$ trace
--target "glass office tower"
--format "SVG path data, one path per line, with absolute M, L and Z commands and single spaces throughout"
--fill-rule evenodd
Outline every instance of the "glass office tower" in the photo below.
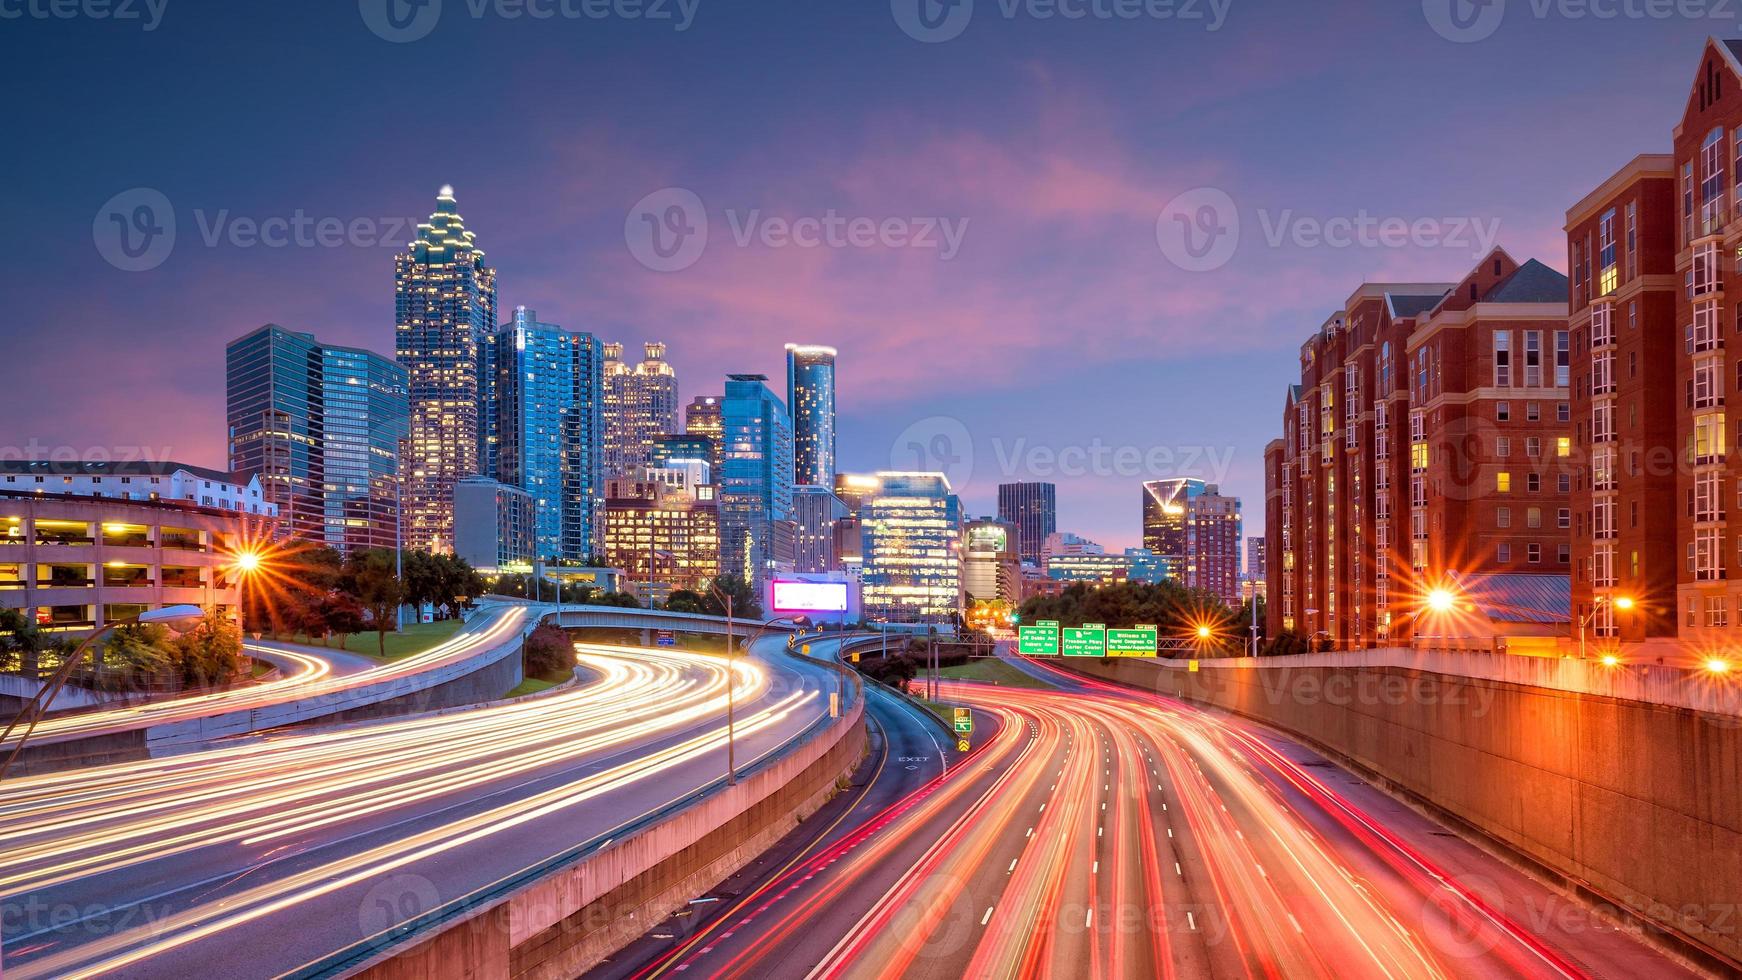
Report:
M 836 349 L 828 347 L 787 344 L 787 395 L 794 435 L 795 484 L 831 487 L 836 473 Z
M 787 408 L 767 385 L 767 376 L 758 374 L 729 374 L 721 404 L 721 465 L 718 477 L 720 505 L 721 573 L 744 576 L 759 591 L 773 569 L 778 552 L 773 539 L 776 522 L 789 522 L 793 504 L 793 436 Z

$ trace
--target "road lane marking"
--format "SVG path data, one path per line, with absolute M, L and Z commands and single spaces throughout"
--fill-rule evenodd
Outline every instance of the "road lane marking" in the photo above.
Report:
M 1177 876 L 1183 877 L 1183 872 L 1179 863 L 1175 862 L 1176 877 Z
M 1007 874 L 1012 873 L 1017 865 L 1019 859 L 1013 859 L 1010 864 L 1007 870 Z
M 988 923 L 990 918 L 993 913 L 993 907 L 989 906 L 982 919 L 980 924 L 984 926 Z
M 1192 930 L 1196 930 L 1195 919 L 1192 912 L 1187 911 L 1188 925 Z

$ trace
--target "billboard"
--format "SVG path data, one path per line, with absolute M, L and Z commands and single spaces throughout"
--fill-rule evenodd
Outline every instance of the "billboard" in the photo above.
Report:
M 995 553 L 1009 550 L 1007 529 L 1003 526 L 994 524 L 973 524 L 967 527 L 967 550 L 973 552 L 986 552 Z
M 848 584 L 844 582 L 823 582 L 776 580 L 772 584 L 772 611 L 780 613 L 835 612 L 844 613 L 848 611 Z

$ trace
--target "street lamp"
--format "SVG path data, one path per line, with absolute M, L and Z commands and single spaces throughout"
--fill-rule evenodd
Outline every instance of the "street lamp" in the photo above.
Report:
M 1585 635 L 1587 626 L 1601 608 L 1606 604 L 1617 610 L 1624 611 L 1632 610 L 1636 602 L 1629 596 L 1621 596 L 1598 595 L 1594 597 L 1591 610 L 1579 620 L 1578 636 L 1579 640 L 1579 656 L 1581 660 L 1586 659 L 1586 646 Z
M 0 734 L 0 745 L 4 744 L 21 723 L 28 719 L 16 745 L 0 765 L 0 781 L 5 775 L 24 748 L 34 729 L 85 656 L 105 634 L 116 628 L 136 624 L 159 624 L 179 631 L 201 619 L 204 613 L 197 605 L 175 605 L 147 611 L 99 625 L 61 664 L 53 674 Z
M 720 589 L 716 581 L 709 581 L 708 590 L 724 605 L 726 612 L 726 681 L 728 736 L 727 771 L 727 785 L 736 785 L 735 746 L 735 699 L 733 662 L 735 634 L 734 629 L 734 606 L 732 596 Z M 777 617 L 761 624 L 748 643 L 752 645 L 771 626 L 782 621 L 801 622 L 802 618 Z
M 1456 607 L 1456 595 L 1446 588 L 1437 588 L 1430 591 L 1426 597 L 1427 608 L 1431 611 L 1439 613 L 1452 612 Z

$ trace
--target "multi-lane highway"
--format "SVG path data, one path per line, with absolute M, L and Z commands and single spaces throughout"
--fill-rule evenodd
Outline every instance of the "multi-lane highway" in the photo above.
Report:
M 266 683 L 127 706 L 46 718 L 36 726 L 28 741 L 33 746 L 103 736 L 220 715 L 230 715 L 290 703 L 315 705 L 325 700 L 338 705 L 348 694 L 364 687 L 435 670 L 467 660 L 488 649 L 516 640 L 533 608 L 523 604 L 487 604 L 458 635 L 421 653 L 384 664 L 361 664 L 353 654 L 330 654 L 280 645 L 246 644 L 250 652 L 280 664 L 282 676 Z M 0 753 L 12 749 L 19 737 L 0 742 Z
M 946 696 L 995 721 L 967 762 L 896 799 L 856 809 L 789 865 L 769 864 L 699 926 L 665 923 L 671 942 L 630 951 L 600 973 L 609 976 L 929 977 L 1678 976 L 1688 972 L 1594 913 L 1495 859 L 1286 738 L 1225 715 L 1014 660 L 1032 676 L 1057 686 L 1041 689 L 946 684 Z
M 727 667 L 720 657 L 585 645 L 579 654 L 587 683 L 518 702 L 377 723 L 249 738 L 241 744 L 168 758 L 8 780 L 0 800 L 0 927 L 6 977 L 127 975 L 177 977 L 275 974 L 295 970 L 591 839 L 608 846 L 613 831 L 723 776 L 725 759 L 724 700 Z M 772 655 L 773 639 L 734 664 L 738 764 L 743 767 L 776 750 L 828 714 L 828 697 L 840 679 L 823 668 Z

